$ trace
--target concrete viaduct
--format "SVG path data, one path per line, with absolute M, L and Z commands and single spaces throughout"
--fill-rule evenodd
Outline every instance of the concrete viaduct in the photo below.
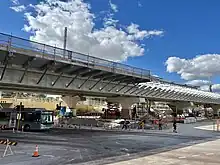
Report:
M 163 101 L 170 102 L 171 105 L 176 105 L 183 106 L 195 104 L 205 104 L 218 109 L 220 102 L 220 95 L 214 93 L 201 91 L 197 89 L 183 85 L 174 84 L 161 81 L 150 75 L 150 71 L 98 58 L 67 50 L 62 49 L 44 44 L 31 41 L 6 34 L 0 33 L 0 90 L 39 92 L 54 94 L 62 94 L 64 101 L 66 101 L 70 108 L 74 108 L 77 102 L 83 96 L 87 95 L 107 97 L 109 101 L 121 102 L 122 107 L 125 115 L 129 113 L 130 105 L 139 102 L 140 98 L 142 98 L 154 101 Z

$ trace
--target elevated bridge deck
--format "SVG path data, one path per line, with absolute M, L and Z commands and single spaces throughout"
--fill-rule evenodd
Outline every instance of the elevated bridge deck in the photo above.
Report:
M 108 97 L 117 96 L 138 97 L 149 98 L 147 99 L 166 101 L 172 100 L 203 103 L 220 104 L 220 95 L 207 92 L 200 91 L 196 89 L 189 89 L 186 87 L 180 87 L 176 85 L 171 86 L 163 85 L 159 83 L 149 82 L 154 78 L 150 75 L 150 71 L 133 67 L 126 65 L 97 58 L 75 52 L 54 47 L 47 45 L 0 33 L 0 90 L 11 90 L 37 92 L 60 94 L 67 95 L 83 95 L 104 96 Z
M 44 44 L 35 42 L 12 36 L 0 33 L 0 54 L 1 52 L 0 60 L 3 61 L 7 55 L 8 50 L 13 53 L 13 58 L 10 58 L 10 63 L 16 65 L 26 65 L 31 62 L 31 67 L 40 70 L 44 69 L 46 66 L 50 70 L 54 71 L 55 73 L 59 73 L 71 75 L 77 75 L 81 77 L 90 77 L 90 79 L 98 79 L 103 78 L 103 80 L 112 80 L 112 82 L 131 82 L 135 83 L 146 82 L 150 81 L 150 71 L 148 70 L 138 68 L 110 61 L 87 55 L 72 51 L 62 49 Z

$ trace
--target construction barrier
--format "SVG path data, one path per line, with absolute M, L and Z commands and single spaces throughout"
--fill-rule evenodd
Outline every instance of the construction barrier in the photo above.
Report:
M 6 145 L 10 145 L 15 146 L 17 145 L 17 142 L 4 140 L 0 140 L 0 144 Z
M 10 142 L 7 138 L 6 140 L 0 140 L 0 144 L 6 145 L 6 147 L 2 157 L 9 156 L 10 155 L 14 155 L 14 151 L 13 153 L 11 146 L 16 146 L 17 144 L 17 142 L 11 141 Z M 7 154 L 8 150 L 10 153 Z
M 0 129 L 3 130 L 4 130 L 8 127 L 5 125 L 0 125 Z

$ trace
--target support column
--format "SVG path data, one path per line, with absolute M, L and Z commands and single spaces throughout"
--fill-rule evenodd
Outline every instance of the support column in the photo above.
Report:
M 212 104 L 210 106 L 213 110 L 213 114 L 217 115 L 218 116 L 219 116 L 220 106 L 220 105 L 216 105 Z
M 76 108 L 76 104 L 79 103 L 77 102 L 81 100 L 82 99 L 78 96 L 63 96 L 62 99 L 68 106 L 71 110 Z
M 146 98 L 130 97 L 113 97 L 111 98 L 107 98 L 107 101 L 110 102 L 116 103 L 120 103 L 122 107 L 121 116 L 124 119 L 131 119 L 132 115 L 130 114 L 132 114 L 131 107 L 133 104 L 142 102 L 146 102 L 145 99 Z

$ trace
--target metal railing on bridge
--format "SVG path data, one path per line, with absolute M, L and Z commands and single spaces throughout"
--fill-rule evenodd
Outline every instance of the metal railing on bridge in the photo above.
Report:
M 48 45 L 33 41 L 21 38 L 6 34 L 2 33 L 0 33 L 0 45 L 6 46 L 10 46 L 13 48 L 15 48 L 27 50 L 34 51 L 39 53 L 46 57 L 46 56 L 53 57 L 56 59 L 58 57 L 62 59 L 62 60 L 73 61 L 80 63 L 87 64 L 87 65 L 105 69 L 107 68 L 109 71 L 114 72 L 122 73 L 143 78 L 145 78 L 149 79 L 150 77 L 150 70 L 140 69 L 142 68 L 133 67 L 128 65 L 115 62 L 91 56 L 77 52 L 72 51 L 63 49 L 53 46 Z

